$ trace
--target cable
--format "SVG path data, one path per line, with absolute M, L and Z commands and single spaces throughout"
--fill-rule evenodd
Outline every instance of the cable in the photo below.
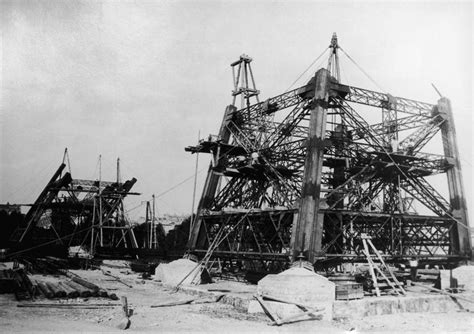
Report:
M 10 190 L 9 193 L 9 197 L 13 197 L 19 194 L 23 195 L 21 196 L 22 198 L 26 194 L 24 190 L 28 185 L 34 188 L 36 193 L 38 191 L 43 184 L 39 183 L 43 177 L 46 178 L 47 176 L 46 170 L 50 170 L 52 166 L 52 163 L 51 165 L 47 165 L 43 167 L 40 171 L 36 172 L 33 176 L 15 189 Z M 36 186 L 32 184 L 35 180 L 37 181 Z M 30 194 L 32 193 L 31 188 L 29 192 Z
M 126 214 L 142 206 L 143 206 L 146 201 L 140 201 L 140 204 L 130 209 L 125 211 L 124 213 Z
M 159 201 L 166 205 L 166 206 L 170 208 L 175 212 L 179 211 L 180 210 L 176 210 L 176 209 L 173 205 L 168 202 L 163 200 L 164 199 L 158 198 L 160 199 L 156 199 Z M 158 208 L 156 211 L 158 212 Z
M 369 80 L 373 83 L 380 89 L 384 92 L 386 92 L 365 70 L 351 57 L 340 47 L 339 47 L 342 52 L 355 64 L 358 69 L 366 75 Z M 408 177 L 401 169 L 398 165 L 393 159 L 386 149 L 382 146 L 383 151 L 386 153 L 389 158 L 394 164 L 404 177 L 408 179 Z M 459 224 L 464 227 L 468 229 L 470 229 L 470 227 L 456 219 L 456 218 L 449 213 L 444 210 L 443 210 L 448 217 L 451 218 Z
M 56 239 L 35 246 L 16 252 L 8 254 L 7 253 L 7 257 L 11 257 L 17 255 L 45 246 L 70 237 L 73 236 L 78 233 L 84 232 L 91 229 L 96 227 L 100 225 L 92 225 L 90 226 L 80 230 Z
M 313 59 L 313 61 L 303 72 L 289 87 L 285 90 L 285 93 L 289 91 L 296 83 L 319 59 L 326 53 L 329 48 L 328 46 L 314 61 Z
M 340 67 L 341 77 L 342 82 L 344 82 L 348 85 L 350 85 L 348 81 L 347 75 L 346 77 L 344 70 L 343 72 L 343 67 Z
M 95 166 L 91 179 L 92 181 L 94 178 L 94 177 L 96 174 L 98 170 L 99 166 L 99 159 L 98 159 Z
M 369 80 L 373 83 L 381 90 L 385 93 L 386 93 L 386 90 L 381 87 L 361 66 L 340 47 L 339 48 L 352 62 L 364 75 L 366 75 Z
M 193 174 L 163 192 L 155 196 L 155 199 L 157 199 L 162 196 L 163 196 L 171 191 L 175 189 L 181 185 L 185 183 L 194 177 L 195 177 L 196 173 L 194 173 Z M 228 156 L 236 147 L 233 147 L 224 154 L 219 157 L 218 160 L 218 161 Z M 198 175 L 208 167 L 203 167 L 197 173 Z
M 194 174 L 189 177 L 188 177 L 182 181 L 156 196 L 154 197 L 157 198 L 158 198 L 162 196 L 175 189 L 181 185 L 185 183 L 191 179 L 196 175 Z M 197 174 L 200 174 L 205 168 L 205 167 L 201 169 L 200 169 Z
M 391 160 L 394 165 L 406 179 L 410 179 L 409 178 L 403 171 L 395 161 L 392 157 L 390 153 L 382 146 L 384 145 L 380 145 L 380 146 L 389 159 Z M 457 222 L 460 225 L 469 230 L 470 230 L 470 227 L 457 219 L 448 212 L 445 210 L 443 210 L 446 215 L 450 218 Z
M 100 225 L 92 225 L 88 227 L 59 238 L 49 241 L 39 245 L 34 246 L 30 248 L 13 253 L 7 255 L 10 257 L 27 252 L 31 250 L 39 248 L 56 242 L 75 235 L 76 234 L 93 229 L 94 228 Z M 177 184 L 155 197 L 157 199 L 162 196 L 188 181 L 196 175 L 194 174 Z M 144 203 L 142 200 L 139 205 L 135 207 L 124 212 L 125 214 L 142 206 Z M 220 156 L 218 160 L 222 159 L 228 155 L 229 155 L 231 151 L 236 148 L 233 148 L 221 156 Z M 198 171 L 198 174 L 202 172 L 205 168 L 205 167 Z

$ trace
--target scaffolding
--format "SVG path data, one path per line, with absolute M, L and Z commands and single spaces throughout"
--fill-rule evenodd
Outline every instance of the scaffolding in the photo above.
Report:
M 234 265 L 246 265 L 249 259 L 267 269 L 276 263 L 282 267 L 302 256 L 311 263 L 326 266 L 347 261 L 366 261 L 360 235 L 369 235 L 375 247 L 391 261 L 404 261 L 415 256 L 425 262 L 456 263 L 471 257 L 470 233 L 452 111 L 450 101 L 442 96 L 435 105 L 343 84 L 340 77 L 339 52 L 345 53 L 334 34 L 331 40 L 327 67 L 319 69 L 306 85 L 251 104 L 250 99 L 259 96 L 257 89 L 235 83 L 240 78 L 254 77 L 249 73 L 234 77 L 233 104 L 226 107 L 219 133 L 199 141 L 197 145 L 186 147 L 186 151 L 193 153 L 208 153 L 212 157 L 189 240 L 189 251 L 203 257 L 222 228 L 229 232 L 211 254 Z M 423 148 L 437 136 L 442 137 L 435 153 L 422 152 Z M 241 109 L 235 106 L 235 92 L 242 93 Z M 443 185 L 432 183 L 432 177 L 446 176 Z M 239 74 L 249 58 L 247 56 L 232 64 L 241 66 Z M 370 113 L 371 117 L 363 117 L 361 112 Z M 380 121 L 373 121 L 375 115 L 380 115 Z

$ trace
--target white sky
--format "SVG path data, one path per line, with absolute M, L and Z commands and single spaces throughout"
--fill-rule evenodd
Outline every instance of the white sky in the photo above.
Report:
M 432 81 L 452 102 L 471 218 L 474 206 L 472 191 L 473 148 L 472 85 L 473 5 L 469 2 L 400 1 L 392 2 L 346 1 L 319 2 L 315 1 L 13 1 L 0 0 L 2 40 L 1 71 L 0 203 L 32 203 L 59 165 L 65 147 L 69 148 L 73 178 L 98 179 L 97 161 L 100 153 L 103 158 L 103 179 L 113 180 L 115 176 L 115 158 L 121 157 L 123 178 L 137 177 L 136 191 L 142 192 L 143 196 L 129 200 L 129 208 L 174 186 L 193 174 L 195 157 L 183 151 L 184 147 L 196 143 L 198 130 L 204 136 L 218 131 L 224 109 L 231 101 L 232 78 L 230 64 L 244 52 L 254 59 L 252 68 L 263 99 L 282 93 L 328 45 L 333 32 L 337 32 L 340 44 L 385 90 L 393 95 L 433 103 L 439 98 L 431 86 Z M 158 212 L 187 213 L 191 210 L 192 179 L 157 199 Z M 355 86 L 379 90 L 351 64 L 342 58 L 343 81 Z M 205 168 L 210 157 L 200 155 L 200 168 Z M 203 171 L 199 175 L 198 194 L 205 176 Z M 304 84 L 306 77 L 294 87 Z

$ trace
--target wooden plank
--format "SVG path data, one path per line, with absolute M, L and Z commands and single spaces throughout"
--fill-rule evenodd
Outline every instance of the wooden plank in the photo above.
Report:
M 371 275 L 377 296 L 380 297 L 380 292 L 377 281 L 377 278 L 375 274 L 374 269 L 372 265 L 372 261 L 369 253 L 367 244 L 366 239 L 362 239 L 363 244 L 364 248 L 363 252 L 366 255 L 369 266 L 369 271 Z
M 371 247 L 379 260 L 383 265 L 383 266 L 389 273 L 391 277 L 395 283 L 402 293 L 404 296 L 406 293 L 401 284 L 397 279 L 393 273 L 390 269 L 386 264 L 378 250 L 375 247 L 370 239 L 369 238 L 368 242 Z
M 134 287 L 124 282 L 118 277 L 103 269 L 101 269 L 102 273 L 107 276 L 109 276 L 113 278 L 118 282 L 130 288 L 132 288 Z
M 300 314 L 294 315 L 286 318 L 282 318 L 279 322 L 274 321 L 271 325 L 275 325 L 280 326 L 280 325 L 298 321 L 309 320 L 316 320 L 320 319 L 321 314 L 317 314 L 317 311 L 307 310 Z M 304 317 L 308 316 L 308 318 Z
M 151 308 L 166 307 L 182 305 L 189 304 L 197 299 L 198 298 L 192 297 L 194 298 L 189 298 L 182 300 L 165 302 L 158 304 L 152 305 L 150 306 Z
M 316 312 L 324 310 L 326 308 L 316 308 L 311 306 L 305 305 L 291 301 L 286 300 L 281 298 L 275 297 L 268 295 L 262 294 L 261 296 L 266 299 L 283 303 L 296 305 L 298 307 L 306 309 L 315 311 Z
M 80 304 L 68 303 L 63 304 L 47 303 L 49 304 L 43 303 L 19 303 L 16 307 L 25 308 L 79 308 L 99 308 L 97 309 L 112 307 L 110 308 L 121 306 L 118 304 Z
M 421 287 L 432 291 L 437 292 L 441 294 L 449 296 L 453 298 L 465 301 L 472 303 L 474 303 L 474 300 L 466 298 L 467 297 L 460 296 L 457 294 L 450 293 L 433 287 L 429 287 L 421 284 L 412 282 L 411 284 L 415 286 Z
M 280 319 L 276 314 L 272 313 L 265 303 L 262 297 L 258 295 L 254 295 L 254 298 L 258 301 L 265 312 L 273 321 L 274 323 L 278 325 L 281 324 L 281 320 Z
M 380 268 L 376 265 L 375 266 L 375 267 L 379 273 L 385 280 L 387 283 L 391 288 L 397 295 L 401 295 L 400 294 L 398 290 L 395 286 L 388 278 Z

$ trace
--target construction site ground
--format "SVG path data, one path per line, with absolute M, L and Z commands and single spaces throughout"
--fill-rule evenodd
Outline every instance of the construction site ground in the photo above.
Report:
M 459 333 L 472 333 L 474 329 L 474 316 L 468 309 L 469 303 L 459 304 L 448 297 L 442 298 L 433 293 L 426 293 L 419 291 L 411 291 L 409 296 L 399 298 L 425 298 L 424 303 L 447 303 L 442 308 L 421 307 L 417 312 L 411 312 L 381 315 L 344 317 L 329 321 L 311 320 L 271 327 L 269 319 L 265 314 L 248 314 L 245 308 L 256 290 L 256 286 L 242 282 L 222 281 L 206 285 L 183 287 L 177 291 L 158 282 L 141 278 L 139 274 L 123 268 L 107 268 L 111 273 L 120 278 L 121 282 L 109 276 L 105 276 L 100 270 L 72 270 L 78 275 L 120 296 L 126 296 L 133 312 L 129 332 L 185 332 L 189 333 L 204 332 L 234 333 L 239 332 L 265 333 L 282 332 L 294 333 L 303 332 L 335 333 L 354 332 L 359 333 L 364 332 L 373 333 L 377 332 L 396 333 L 400 332 Z M 0 327 L 2 333 L 25 332 L 124 332 L 116 327 L 123 318 L 120 302 L 102 298 L 84 298 L 52 300 L 38 298 L 34 304 L 51 303 L 92 305 L 97 304 L 114 304 L 93 309 L 75 308 L 58 308 L 18 307 L 18 304 L 33 303 L 29 301 L 17 302 L 13 294 L 1 294 L 0 299 Z M 194 296 L 197 303 L 163 307 L 151 307 L 162 303 L 188 300 Z M 365 297 L 363 303 L 370 305 L 377 302 L 377 297 Z M 446 312 L 425 312 L 431 309 L 442 309 Z M 218 302 L 213 302 L 216 296 L 222 296 Z M 388 299 L 397 297 L 380 297 Z M 353 304 L 360 309 L 361 305 Z

